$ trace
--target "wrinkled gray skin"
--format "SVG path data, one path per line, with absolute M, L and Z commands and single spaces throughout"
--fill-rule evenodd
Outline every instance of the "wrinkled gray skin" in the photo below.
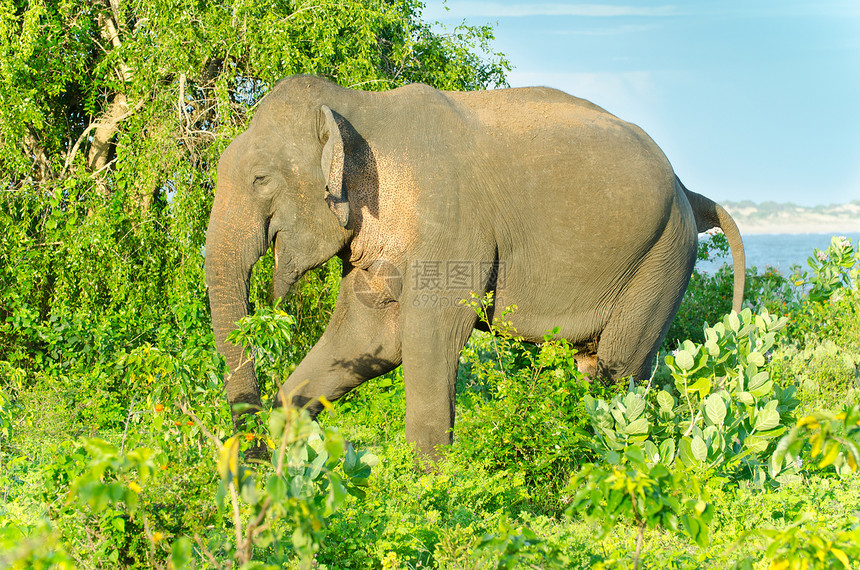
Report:
M 282 297 L 301 275 L 338 254 L 345 267 L 336 309 L 322 337 L 283 385 L 282 392 L 317 412 L 319 395 L 334 401 L 364 381 L 404 365 L 407 436 L 425 457 L 438 458 L 441 446 L 451 443 L 458 355 L 476 323 L 475 311 L 457 303 L 473 292 L 495 291 L 497 307 L 518 306 L 509 319 L 526 340 L 539 342 L 553 326 L 579 350 L 578 367 L 603 379 L 648 378 L 656 352 L 681 301 L 696 259 L 697 233 L 719 225 L 728 237 L 735 265 L 734 309 L 740 309 L 743 289 L 743 248 L 736 225 L 718 204 L 683 187 L 663 153 L 643 131 L 588 102 L 546 87 L 463 93 L 445 92 L 414 84 L 385 93 L 347 90 L 319 78 L 298 75 L 282 81 L 265 97 L 247 131 L 235 139 L 219 161 L 217 189 L 207 234 L 205 266 L 216 342 L 227 361 L 226 393 L 230 403 L 261 404 L 252 363 L 240 366 L 240 350 L 225 338 L 247 312 L 251 267 L 272 246 L 275 250 L 274 294 Z

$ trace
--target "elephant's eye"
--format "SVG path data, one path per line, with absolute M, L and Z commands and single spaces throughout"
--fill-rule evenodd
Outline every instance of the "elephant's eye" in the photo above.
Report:
M 263 175 L 259 175 L 254 178 L 254 183 L 253 181 L 254 186 L 266 186 L 269 182 L 271 177 Z

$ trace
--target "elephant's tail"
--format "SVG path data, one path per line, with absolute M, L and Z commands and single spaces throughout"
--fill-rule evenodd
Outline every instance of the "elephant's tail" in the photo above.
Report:
M 740 232 L 735 222 L 729 214 L 723 207 L 706 197 L 691 191 L 685 187 L 681 181 L 676 177 L 677 182 L 684 191 L 692 208 L 697 226 L 697 231 L 701 233 L 718 226 L 725 235 L 729 244 L 733 262 L 734 278 L 733 300 L 732 305 L 734 310 L 739 312 L 742 306 L 745 280 L 745 254 Z

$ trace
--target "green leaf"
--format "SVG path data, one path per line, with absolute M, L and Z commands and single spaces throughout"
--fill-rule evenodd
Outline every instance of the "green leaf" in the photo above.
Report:
M 675 401 L 674 397 L 665 390 L 661 390 L 656 397 L 657 402 L 661 410 L 666 411 L 672 411 L 675 405 Z
M 643 449 L 636 445 L 632 445 L 625 450 L 624 455 L 629 461 L 635 465 L 640 468 L 645 468 L 645 462 L 646 458 L 643 452 Z
M 328 452 L 324 451 L 317 455 L 314 459 L 309 466 L 307 470 L 307 475 L 310 479 L 315 480 L 318 478 L 324 467 L 329 458 L 327 453 Z
M 773 429 L 756 432 L 756 435 L 765 439 L 772 439 L 781 436 L 787 430 L 787 426 L 780 426 Z
M 727 409 L 725 403 L 720 395 L 716 394 L 712 394 L 706 399 L 705 412 L 709 420 L 715 425 L 722 426 L 727 413 Z
M 347 453 L 347 460 L 344 464 L 344 472 L 347 476 L 352 484 L 357 485 L 365 485 L 371 474 L 372 469 L 378 462 L 377 456 L 365 451 L 356 453 L 350 443 Z M 352 459 L 350 460 L 350 452 L 352 452 Z
M 704 346 L 706 350 L 708 355 L 712 357 L 717 357 L 720 353 L 720 348 L 716 341 L 707 341 Z
M 343 502 L 349 493 L 356 494 L 356 493 L 365 494 L 360 490 L 348 490 L 343 484 L 339 476 L 335 473 L 329 473 L 330 482 L 329 487 L 329 492 L 326 499 L 325 512 L 325 516 L 330 516 Z
M 249 476 L 244 478 L 241 485 L 241 498 L 250 505 L 254 505 L 259 502 L 260 498 L 256 490 L 255 479 Z
M 644 442 L 642 446 L 643 451 L 648 461 L 652 463 L 658 461 L 659 457 L 659 450 L 657 446 L 654 442 L 649 439 Z
M 744 447 L 748 449 L 751 453 L 761 453 L 765 451 L 768 445 L 768 441 L 757 435 L 749 435 L 744 441 Z
M 293 477 L 290 482 L 289 491 L 289 496 L 296 498 L 307 498 L 312 497 L 315 493 L 315 486 L 313 481 L 304 474 L 300 474 Z
M 597 401 L 593 397 L 588 394 L 583 396 L 583 401 L 586 411 L 589 415 L 593 415 L 597 410 Z
M 170 566 L 176 570 L 182 570 L 189 564 L 192 558 L 193 550 L 193 546 L 192 541 L 187 537 L 181 536 L 171 545 Z
M 325 446 L 325 450 L 329 456 L 328 459 L 329 462 L 336 462 L 343 456 L 346 446 L 346 442 L 343 436 L 336 428 L 330 427 L 326 427 L 324 435 Z
M 773 386 L 773 382 L 771 380 L 767 380 L 765 383 L 758 387 L 750 390 L 750 393 L 757 398 L 762 398 L 770 394 L 772 390 Z
M 285 414 L 281 409 L 277 409 L 269 416 L 268 421 L 269 432 L 272 439 L 276 441 L 280 439 L 282 435 L 286 421 Z
M 702 438 L 707 442 L 713 442 L 719 439 L 719 433 L 717 425 L 707 425 L 701 434 Z
M 665 465 L 671 465 L 671 462 L 674 460 L 676 448 L 675 447 L 675 442 L 673 438 L 669 438 L 660 443 L 659 447 L 660 453 L 660 461 Z
M 762 371 L 752 376 L 749 380 L 748 385 L 748 389 L 751 391 L 764 385 L 769 377 L 769 373 L 766 371 Z
M 698 392 L 700 398 L 704 399 L 710 392 L 712 386 L 711 379 L 707 377 L 701 377 L 697 381 L 687 388 L 687 392 Z
M 270 498 L 275 503 L 279 503 L 286 498 L 287 490 L 287 483 L 283 476 L 278 476 L 273 474 L 267 478 L 266 491 Z
M 645 409 L 646 403 L 643 397 L 635 393 L 629 393 L 624 399 L 624 403 L 627 408 L 625 414 L 627 420 L 631 422 L 635 420 L 641 416 Z
M 748 406 L 754 405 L 756 400 L 754 396 L 748 392 L 739 392 L 737 395 L 738 400 Z
M 748 362 L 752 363 L 759 367 L 764 366 L 765 362 L 765 358 L 760 352 L 754 351 L 749 353 L 747 357 Z
M 700 436 L 696 435 L 691 442 L 691 451 L 694 458 L 700 462 L 704 462 L 707 458 L 708 452 L 707 446 L 704 440 Z
M 759 410 L 756 416 L 754 428 L 757 432 L 762 432 L 773 429 L 779 425 L 780 417 L 778 412 L 764 408 Z
M 688 515 L 684 515 L 682 518 L 682 523 L 685 530 L 688 535 L 700 548 L 707 548 L 709 544 L 709 530 L 707 525 L 701 518 Z
M 691 467 L 698 465 L 697 461 L 693 454 L 692 447 L 692 440 L 688 437 L 683 437 L 679 444 L 678 456 L 684 466 Z
M 694 365 L 694 360 L 692 355 L 684 349 L 679 350 L 675 356 L 675 361 L 678 367 L 682 370 L 687 371 L 692 369 Z
M 353 446 L 350 443 L 347 448 L 344 460 L 343 467 L 346 474 L 350 474 L 355 471 L 358 467 L 358 456 Z
M 640 418 L 627 425 L 624 429 L 625 433 L 633 435 L 638 434 L 644 434 L 648 433 L 649 427 L 649 423 L 647 419 L 641 416 Z
M 736 333 L 740 330 L 741 323 L 736 312 L 732 311 L 727 317 L 728 325 L 730 329 Z

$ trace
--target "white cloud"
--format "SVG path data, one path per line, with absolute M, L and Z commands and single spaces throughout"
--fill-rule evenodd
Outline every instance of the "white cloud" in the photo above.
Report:
M 636 6 L 594 3 L 524 3 L 508 4 L 500 2 L 468 1 L 450 1 L 446 3 L 450 11 L 446 11 L 439 6 L 428 3 L 425 16 L 433 18 L 467 18 L 471 17 L 494 18 L 540 16 L 618 17 L 625 16 L 651 17 L 676 15 L 678 11 L 674 5 L 650 6 Z
M 549 32 L 554 35 L 571 36 L 612 36 L 633 33 L 641 33 L 650 31 L 655 29 L 660 24 L 652 25 L 623 25 L 597 28 L 592 26 L 573 29 L 553 30 Z

